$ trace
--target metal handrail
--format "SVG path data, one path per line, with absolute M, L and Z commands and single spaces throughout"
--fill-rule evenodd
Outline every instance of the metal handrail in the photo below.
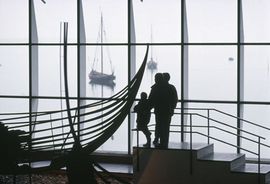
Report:
M 250 153 L 255 154 L 258 158 L 258 184 L 262 183 L 261 182 L 260 176 L 261 170 L 260 172 L 261 161 L 261 157 L 260 153 L 261 147 L 261 137 L 257 135 L 258 139 L 258 144 L 257 142 L 258 148 L 258 153 L 253 152 L 241 147 L 242 146 L 235 145 L 222 140 L 220 140 L 216 138 L 210 136 L 208 130 L 208 134 L 207 136 L 209 142 L 209 138 L 220 141 L 221 142 L 225 144 L 227 144 L 233 147 L 235 147 L 240 150 L 244 150 Z M 192 161 L 192 143 L 193 145 L 192 138 L 193 133 L 192 130 L 192 118 L 193 114 L 189 114 L 190 118 L 190 125 L 189 123 L 190 129 L 190 144 L 191 144 L 190 148 L 190 152 L 191 156 L 190 157 L 191 169 L 190 173 L 192 174 L 192 170 L 193 166 Z M 205 135 L 199 132 L 195 132 L 201 135 Z M 209 127 L 209 123 L 208 121 L 208 125 Z M 200 116 L 203 117 L 205 116 Z M 205 117 L 208 118 L 210 117 Z M 223 131 L 225 132 L 224 129 Z
M 244 151 L 248 152 L 257 156 L 258 156 L 258 153 L 251 151 L 241 147 L 227 142 L 211 136 L 209 136 L 200 132 L 194 131 L 190 132 L 192 131 L 184 131 L 184 133 L 190 133 L 188 134 L 193 133 L 198 134 L 206 137 L 210 137 L 212 139 L 223 143 L 233 147 L 238 148 Z M 181 133 L 181 131 L 171 131 L 169 132 L 176 133 Z
M 190 162 L 191 166 L 190 173 L 192 174 L 192 144 L 192 135 L 193 133 L 198 134 L 204 136 L 208 138 L 208 143 L 209 145 L 209 140 L 212 139 L 228 145 L 255 155 L 258 157 L 258 183 L 260 183 L 260 176 L 261 170 L 260 172 L 261 160 L 261 146 L 266 146 L 264 147 L 270 148 L 268 145 L 261 143 L 262 138 L 263 139 L 265 140 L 265 137 L 255 134 L 239 128 L 237 127 L 232 126 L 225 123 L 209 117 L 209 113 L 208 112 L 208 117 L 200 114 L 198 113 L 175 113 L 173 114 L 184 115 L 189 116 L 189 125 L 171 125 L 169 126 L 182 127 L 180 126 L 189 127 L 191 131 L 187 131 L 181 132 L 183 131 L 171 131 L 170 129 L 170 132 L 175 133 L 190 133 Z M 226 133 L 242 138 L 249 141 L 257 144 L 258 146 L 258 152 L 251 151 L 242 147 L 238 145 L 235 145 L 231 143 L 225 141 L 212 136 L 210 136 L 210 132 L 209 130 L 210 128 L 214 128 Z M 254 140 L 251 139 L 242 135 L 239 135 L 231 132 L 222 128 L 215 126 L 210 126 L 210 121 L 212 121 L 218 124 L 229 127 L 230 128 L 241 131 L 247 134 L 254 136 L 258 138 L 258 141 Z M 196 125 L 192 125 L 192 117 L 194 116 L 198 116 L 208 120 L 208 122 L 207 126 Z M 197 131 L 192 131 L 192 127 L 197 127 L 208 128 L 208 135 L 205 134 Z M 138 129 L 132 129 L 133 131 L 136 130 L 137 132 L 137 145 L 138 147 L 139 143 Z M 215 109 L 206 109 L 196 108 L 196 110 L 209 110 L 217 110 Z M 246 122 L 256 126 L 257 124 L 244 120 Z M 269 128 L 265 127 L 258 125 L 258 127 L 259 127 L 267 129 Z M 233 116 L 224 112 L 225 115 L 229 115 L 233 117 L 235 116 Z M 151 124 L 147 126 L 150 127 L 155 125 Z M 187 109 L 193 109 L 194 111 L 194 108 L 184 108 Z M 219 110 L 216 111 L 219 112 Z M 242 118 L 237 118 L 240 119 Z
M 252 133 L 242 129 L 232 126 L 222 122 L 206 116 L 204 116 L 198 113 L 182 113 L 185 115 L 194 115 L 202 117 L 206 119 L 208 119 L 212 121 L 223 125 L 231 128 L 237 130 L 241 131 L 248 134 L 256 137 L 260 137 L 260 138 L 265 140 L 265 137 L 263 137 L 259 135 Z M 176 114 L 183 114 L 181 113 L 173 113 Z
M 211 111 L 215 111 L 222 114 L 226 115 L 239 120 L 245 122 L 245 123 L 253 125 L 267 130 L 270 130 L 270 128 L 266 127 L 250 121 L 246 120 L 230 114 L 220 110 L 213 108 L 174 108 L 179 110 L 183 109 L 186 110 L 203 110 L 207 111 L 207 110 Z
M 233 133 L 229 131 L 223 129 L 216 126 L 209 126 L 209 128 L 212 128 L 220 130 L 227 133 L 235 136 L 239 136 L 241 138 L 245 139 L 254 143 L 257 143 L 258 145 L 258 141 L 256 141 L 252 139 L 245 137 L 241 135 L 239 135 L 235 133 Z M 208 128 L 208 126 L 198 125 L 193 125 L 193 127 L 198 128 Z M 181 125 L 169 125 L 172 127 L 181 127 Z M 265 144 L 261 143 L 261 145 L 266 146 L 264 147 L 270 148 L 270 146 Z M 184 125 L 184 127 L 189 127 L 189 125 Z M 169 132 L 174 132 L 172 131 L 171 131 Z M 186 133 L 185 131 L 184 133 Z

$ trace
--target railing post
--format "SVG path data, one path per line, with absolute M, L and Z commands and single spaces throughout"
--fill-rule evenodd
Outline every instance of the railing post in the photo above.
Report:
M 207 139 L 207 143 L 210 144 L 210 111 L 211 110 L 207 109 L 207 136 L 208 134 Z
M 53 131 L 52 119 L 52 115 L 50 112 L 50 119 L 51 131 L 53 143 L 53 149 L 55 150 L 56 149 L 55 146 L 54 136 Z
M 261 160 L 260 151 L 261 141 L 261 137 L 258 137 L 258 184 L 262 183 L 259 181 L 261 180 L 260 177 L 260 172 Z
M 138 173 L 139 169 L 139 133 L 138 126 L 136 130 L 137 134 L 137 153 L 136 151 L 137 159 L 137 165 L 136 168 Z
M 13 177 L 13 184 L 16 184 L 16 174 L 14 174 Z
M 190 173 L 192 176 L 193 170 L 193 159 L 192 156 L 193 158 L 192 149 L 192 114 L 190 114 Z

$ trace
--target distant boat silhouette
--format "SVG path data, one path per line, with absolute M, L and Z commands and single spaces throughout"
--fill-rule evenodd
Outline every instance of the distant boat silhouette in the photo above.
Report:
M 101 67 L 101 71 L 97 71 L 94 67 L 95 62 L 99 60 L 95 57 L 94 60 L 91 72 L 88 74 L 89 80 L 90 78 L 90 83 L 94 84 L 105 85 L 109 86 L 110 87 L 114 87 L 115 85 L 114 79 L 116 78 L 113 70 L 111 66 L 111 74 L 107 74 L 103 72 L 104 62 L 104 54 L 103 49 L 104 46 L 102 45 L 105 34 L 103 22 L 103 17 L 101 13 L 101 17 L 100 30 L 98 36 L 98 43 L 100 40 L 101 45 L 97 47 L 100 47 L 100 55 Z M 110 64 L 112 67 L 112 63 L 110 58 L 109 57 Z
M 234 58 L 233 57 L 229 57 L 228 60 L 230 61 L 234 61 Z
M 89 79 L 91 80 L 90 83 L 105 85 L 110 86 L 115 86 L 115 82 L 113 81 L 115 78 L 114 73 L 110 74 L 105 74 L 101 72 L 95 71 L 97 70 L 92 69 L 90 73 L 89 74 Z
M 150 59 L 147 64 L 147 68 L 150 70 L 156 70 L 157 68 L 157 63 L 158 62 L 154 61 L 153 56 L 153 49 L 151 44 L 151 56 Z M 151 27 L 151 42 L 152 44 L 153 39 L 152 30 L 152 25 Z
M 154 61 L 152 57 L 151 57 L 149 62 L 148 60 L 147 67 L 148 69 L 152 70 L 156 70 L 157 68 L 157 63 Z

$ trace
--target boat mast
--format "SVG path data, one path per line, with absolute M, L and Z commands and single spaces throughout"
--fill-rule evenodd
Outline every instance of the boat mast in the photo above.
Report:
M 103 16 L 101 12 L 101 72 L 103 75 L 103 44 L 102 46 L 103 42 Z
M 152 24 L 151 27 L 151 41 L 150 39 L 151 45 L 151 60 L 153 60 L 153 50 L 152 45 L 153 41 L 152 28 Z

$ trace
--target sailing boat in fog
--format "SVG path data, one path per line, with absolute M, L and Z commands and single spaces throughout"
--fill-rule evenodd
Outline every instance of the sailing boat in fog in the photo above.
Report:
M 147 68 L 150 70 L 156 70 L 157 68 L 157 63 L 158 62 L 154 61 L 153 56 L 153 49 L 151 44 L 151 54 L 151 55 L 150 59 L 147 64 Z M 151 43 L 153 42 L 152 30 L 152 26 L 151 29 Z
M 103 68 L 104 70 L 104 46 L 102 45 L 104 40 L 105 38 L 106 40 L 106 33 L 104 29 L 103 21 L 103 17 L 101 13 L 101 18 L 100 29 L 98 35 L 97 43 L 101 43 L 101 45 L 96 48 L 100 47 L 100 61 L 101 67 L 99 72 L 96 68 L 95 70 L 95 64 L 99 62 L 98 60 L 97 53 L 98 48 L 96 51 L 95 56 L 91 71 L 88 76 L 90 80 L 90 83 L 94 84 L 105 85 L 113 88 L 115 85 L 115 81 L 114 83 L 115 77 L 114 72 L 112 67 L 112 63 L 110 57 L 109 51 L 107 47 L 107 51 L 108 57 L 111 67 L 111 74 L 108 74 L 104 73 Z

